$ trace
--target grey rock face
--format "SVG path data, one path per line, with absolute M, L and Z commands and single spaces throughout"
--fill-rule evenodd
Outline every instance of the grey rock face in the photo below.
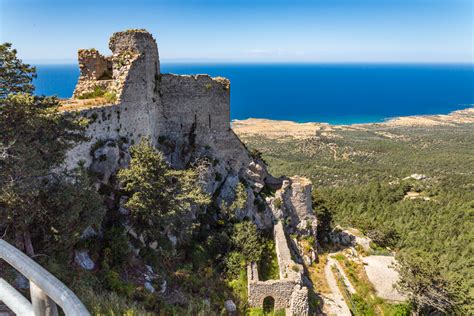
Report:
M 275 198 L 271 200 L 272 210 L 275 218 L 285 221 L 287 228 L 292 232 L 308 236 L 316 236 L 317 224 L 317 220 L 312 207 L 312 199 L 311 194 L 312 184 L 308 179 L 300 177 L 293 177 L 283 181 L 282 188 L 275 193 Z
M 78 251 L 76 249 L 74 259 L 75 263 L 79 265 L 81 267 L 86 270 L 92 270 L 95 268 L 95 264 L 92 260 L 89 255 L 89 251 L 88 250 L 84 250 Z
M 237 310 L 237 308 L 235 304 L 232 300 L 227 300 L 224 302 L 224 306 L 227 311 L 229 314 L 230 315 L 234 315 L 234 314 Z
M 348 229 L 344 230 L 340 226 L 336 226 L 333 230 L 329 235 L 330 241 L 335 244 L 338 244 L 344 246 L 351 247 L 359 245 L 366 251 L 370 249 L 370 243 L 373 241 L 369 238 L 364 236 L 360 236 L 359 233 L 353 233 L 357 230 L 352 231 Z
M 109 140 L 101 147 L 95 150 L 93 154 L 93 162 L 90 167 L 90 170 L 102 176 L 102 181 L 106 184 L 109 180 L 111 175 L 115 173 L 118 170 L 119 166 L 120 151 L 115 141 Z

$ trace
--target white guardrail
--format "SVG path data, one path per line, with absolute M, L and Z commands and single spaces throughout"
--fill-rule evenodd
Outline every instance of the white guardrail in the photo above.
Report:
M 57 304 L 61 307 L 66 316 L 90 316 L 90 314 L 82 303 L 73 292 L 60 281 L 37 263 L 18 249 L 0 238 L 0 258 L 8 263 L 28 279 L 30 283 L 31 302 L 3 279 L 0 277 L 0 300 L 13 311 L 16 315 L 27 316 L 31 315 L 40 316 L 58 316 Z

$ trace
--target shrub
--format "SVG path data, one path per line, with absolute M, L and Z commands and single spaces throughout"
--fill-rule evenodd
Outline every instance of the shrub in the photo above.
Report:
M 99 86 L 95 86 L 91 92 L 86 92 L 77 97 L 79 98 L 77 99 L 91 99 L 104 96 L 105 93 L 106 95 L 106 91 L 103 88 Z
M 116 102 L 117 98 L 116 94 L 113 92 L 105 92 L 103 96 L 104 96 L 104 97 L 108 102 L 112 103 Z
M 262 241 L 261 235 L 254 223 L 247 221 L 236 224 L 234 227 L 234 230 L 231 239 L 234 246 L 243 256 L 247 263 L 252 262 L 258 263 L 262 255 L 264 245 Z
M 274 203 L 275 208 L 277 209 L 281 209 L 282 203 L 282 202 L 281 198 L 275 198 Z

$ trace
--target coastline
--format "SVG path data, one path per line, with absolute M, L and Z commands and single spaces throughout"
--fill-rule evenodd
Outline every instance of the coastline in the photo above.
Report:
M 376 127 L 381 128 L 425 127 L 446 126 L 455 126 L 467 124 L 474 124 L 474 106 L 463 109 L 454 111 L 447 114 L 401 116 L 388 119 L 382 122 L 347 124 L 333 124 L 321 122 L 313 122 L 301 123 L 293 121 L 251 118 L 243 120 L 232 120 L 231 123 L 232 128 L 238 135 L 253 136 L 259 135 L 271 138 L 288 137 L 301 138 L 305 138 L 313 136 L 318 133 L 324 134 L 330 132 L 340 130 L 364 130 Z

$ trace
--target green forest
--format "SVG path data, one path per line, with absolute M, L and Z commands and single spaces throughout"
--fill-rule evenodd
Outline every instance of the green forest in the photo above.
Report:
M 455 306 L 456 313 L 472 314 L 474 310 L 474 248 L 474 136 L 472 124 L 454 123 L 448 126 L 391 126 L 383 124 L 369 124 L 353 128 L 339 128 L 329 134 L 300 139 L 289 136 L 277 139 L 244 135 L 239 135 L 250 148 L 260 151 L 273 173 L 277 175 L 301 175 L 309 177 L 313 183 L 313 198 L 314 208 L 320 214 L 319 240 L 324 241 L 324 234 L 337 224 L 357 228 L 373 239 L 380 246 L 395 250 L 402 266 L 402 286 L 424 299 L 430 298 L 431 305 Z M 440 302 L 434 297 L 441 292 L 446 301 Z M 431 294 L 426 288 L 436 289 Z

